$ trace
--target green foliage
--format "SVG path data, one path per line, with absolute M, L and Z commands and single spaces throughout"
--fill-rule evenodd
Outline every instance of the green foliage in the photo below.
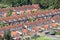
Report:
M 31 0 L 32 3 L 35 4 L 37 3 L 37 0 Z
M 48 9 L 54 9 L 54 6 L 49 6 Z
M 10 5 L 4 5 L 0 6 L 0 8 L 8 8 L 12 6 Z
M 2 3 L 5 4 L 9 4 L 13 6 L 24 5 L 31 4 L 31 1 L 29 0 L 2 0 Z
M 7 12 L 7 16 L 11 16 L 12 14 L 12 10 L 8 10 Z
M 5 8 L 7 7 L 1 6 L 0 7 L 1 8 Z
M 34 13 L 34 10 L 31 10 L 31 13 Z
M 4 22 L 0 22 L 0 26 L 2 27 L 5 26 Z
M 4 39 L 9 40 L 13 40 L 12 36 L 11 38 L 11 34 L 10 30 L 7 30 L 4 34 Z
M 37 38 L 37 40 L 53 40 L 50 38 L 48 38 L 44 36 L 41 36 Z M 36 39 L 31 39 L 31 40 L 35 40 Z
M 28 19 L 32 22 L 33 20 L 34 22 L 34 18 L 33 18 Z
M 49 9 L 59 8 L 60 6 L 59 3 L 60 3 L 60 1 L 59 0 L 39 0 L 40 5 L 42 5 L 40 7 L 43 7 L 43 8 L 45 9 L 45 8 L 48 8 Z M 45 7 L 45 8 L 44 8 Z
M 12 0 L 2 0 L 3 4 L 11 4 Z
M 60 32 L 56 32 L 56 35 L 60 35 Z
M 1 4 L 2 3 L 5 4 L 9 4 L 13 6 L 25 5 L 32 4 L 39 4 L 41 8 L 42 7 L 43 9 L 50 8 L 48 9 L 54 8 L 52 9 L 56 8 L 60 8 L 60 0 L 2 0 Z

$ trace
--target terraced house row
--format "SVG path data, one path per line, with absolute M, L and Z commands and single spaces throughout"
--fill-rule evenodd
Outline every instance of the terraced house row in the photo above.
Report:
M 5 9 L 1 9 L 4 11 L 0 11 L 1 12 L 0 15 L 4 15 L 1 17 L 0 18 L 0 35 L 2 35 L 3 37 L 5 30 L 6 32 L 9 28 L 11 32 L 11 34 L 14 38 L 15 37 L 20 35 L 20 31 L 22 34 L 23 32 L 25 36 L 26 35 L 30 32 L 30 34 L 33 34 L 37 31 L 42 30 L 47 31 L 53 29 L 58 29 L 59 31 L 60 25 L 60 9 L 56 9 L 52 10 L 54 9 L 51 10 L 39 11 L 39 8 L 37 4 L 32 4 L 34 5 L 28 5 L 27 7 L 27 5 L 20 7 L 14 7 L 9 9 L 3 8 Z M 7 16 L 6 17 L 7 13 L 6 13 L 8 10 L 12 10 L 12 13 L 11 14 L 13 15 Z M 3 25 L 2 26 L 2 24 L 3 24 Z
M 33 10 L 31 9 L 36 9 L 34 10 L 38 9 L 38 4 L 34 4 L 30 5 L 25 5 L 17 7 L 5 8 L 0 8 L 0 15 L 4 15 L 8 10 L 13 10 L 11 11 L 16 12 L 16 14 L 23 13 L 29 11 Z M 13 12 L 13 14 L 14 14 L 14 13 Z

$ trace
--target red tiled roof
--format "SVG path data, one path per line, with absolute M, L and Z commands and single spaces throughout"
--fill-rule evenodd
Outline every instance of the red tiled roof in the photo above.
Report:
M 15 31 L 11 31 L 11 35 L 13 36 L 17 36 L 18 33 Z
M 48 29 L 48 25 L 42 25 L 43 28 Z
M 38 27 L 33 27 L 33 30 L 37 31 L 41 28 Z
M 49 24 L 53 27 L 57 27 L 57 25 L 58 24 L 54 23 Z
M 16 12 L 12 12 L 12 15 L 16 15 Z
M 25 29 L 22 29 L 23 34 L 24 33 L 27 33 L 29 31 Z

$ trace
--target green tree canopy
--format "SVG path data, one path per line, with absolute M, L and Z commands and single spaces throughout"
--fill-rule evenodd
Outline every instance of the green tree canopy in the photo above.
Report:
M 13 38 L 11 36 L 11 32 L 12 31 L 9 30 L 5 31 L 4 35 L 4 39 L 9 40 L 13 40 Z
M 2 0 L 2 3 L 7 4 L 11 4 L 13 6 L 22 5 L 35 4 L 40 4 L 40 7 L 44 8 L 42 9 L 49 8 L 52 6 L 55 8 L 60 8 L 60 0 Z
M 8 10 L 7 12 L 7 16 L 11 16 L 12 14 L 12 10 Z
M 5 24 L 4 22 L 0 22 L 0 26 L 2 27 L 6 25 Z

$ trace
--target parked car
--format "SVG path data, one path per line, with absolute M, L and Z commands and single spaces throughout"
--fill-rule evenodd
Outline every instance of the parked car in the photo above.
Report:
M 45 34 L 49 34 L 49 31 L 45 31 Z
M 56 33 L 56 32 L 51 30 L 49 33 L 51 35 L 55 35 Z
M 43 32 L 43 30 L 39 30 L 39 32 Z
M 52 28 L 53 30 L 57 30 L 57 28 Z

